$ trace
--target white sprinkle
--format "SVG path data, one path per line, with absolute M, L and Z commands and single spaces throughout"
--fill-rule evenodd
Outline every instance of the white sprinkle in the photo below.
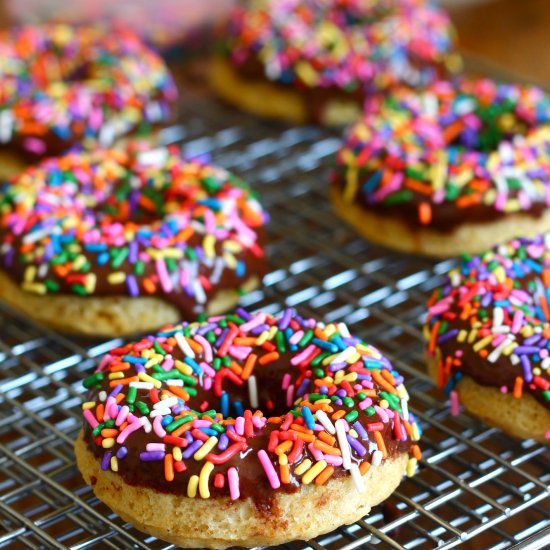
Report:
M 107 399 L 107 395 L 106 391 L 101 391 L 100 393 L 99 391 L 98 397 L 101 402 L 103 402 Z
M 183 387 L 184 383 L 183 380 L 177 379 L 166 379 L 165 382 L 167 386 L 172 386 Z
M 407 421 L 409 420 L 408 401 L 407 399 L 403 398 L 401 398 L 400 403 L 402 411 L 403 420 Z
M 171 409 L 169 408 L 160 408 L 152 411 L 149 415 L 152 419 L 158 416 L 166 416 L 172 413 Z
M 203 288 L 198 280 L 194 280 L 192 283 L 192 288 L 196 299 L 199 304 L 203 304 L 205 303 L 207 298 L 205 292 Z
M 259 405 L 258 401 L 257 384 L 255 375 L 251 375 L 248 379 L 248 389 L 250 405 L 252 409 L 257 409 Z
M 11 110 L 4 110 L 0 112 L 0 143 L 6 143 L 10 141 L 12 137 L 13 128 L 14 122 L 14 118 L 13 114 Z
M 380 465 L 382 461 L 383 455 L 382 451 L 378 450 L 377 450 L 373 452 L 372 456 L 371 465 L 374 466 L 378 466 Z
M 332 361 L 332 363 L 341 363 L 347 361 L 347 359 L 353 355 L 356 351 L 355 347 L 351 346 L 349 346 L 335 357 Z
M 169 408 L 177 404 L 179 402 L 178 401 L 177 397 L 173 396 L 162 400 L 154 404 L 153 407 L 154 409 Z
M 149 390 L 154 388 L 153 384 L 149 382 L 136 381 L 134 382 L 130 382 L 130 387 L 135 387 L 133 388 L 140 389 Z
M 365 490 L 365 484 L 358 467 L 357 464 L 353 463 L 350 468 L 351 476 L 356 489 L 359 493 L 363 493 Z
M 179 347 L 184 354 L 189 357 L 194 358 L 195 358 L 195 354 L 194 352 L 186 340 L 182 332 L 175 332 L 174 336 Z
M 152 425 L 148 418 L 146 416 L 142 416 L 139 420 L 140 423 L 143 427 L 145 432 L 147 433 L 151 433 L 152 429 Z
M 341 321 L 338 325 L 338 328 L 340 333 L 342 337 L 346 338 L 350 338 L 352 336 L 351 335 L 348 328 L 346 324 L 342 322 Z
M 330 420 L 325 412 L 321 410 L 317 410 L 315 414 L 316 418 L 329 434 L 335 434 L 336 430 L 331 420 Z
M 342 419 L 338 419 L 335 423 L 335 426 L 338 443 L 342 456 L 343 461 L 342 465 L 344 469 L 349 470 L 351 467 L 351 452 L 349 444 L 346 437 L 345 424 Z

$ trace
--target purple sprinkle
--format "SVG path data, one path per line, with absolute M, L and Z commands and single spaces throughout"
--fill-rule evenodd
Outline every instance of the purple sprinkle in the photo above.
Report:
M 140 452 L 140 460 L 143 461 L 153 461 L 162 460 L 164 459 L 165 453 L 161 451 L 148 451 L 144 452 Z
M 362 457 L 366 455 L 367 451 L 367 449 L 355 438 L 348 434 L 346 434 L 346 437 L 351 447 Z
M 531 368 L 531 364 L 527 356 L 528 355 L 520 355 L 520 360 L 522 364 L 525 382 L 530 383 L 532 382 L 533 378 L 533 376 Z
M 106 451 L 103 456 L 101 463 L 101 468 L 104 472 L 105 471 L 109 470 L 110 462 L 112 454 L 110 451 Z
M 187 459 L 191 457 L 201 446 L 202 448 L 203 442 L 200 440 L 195 440 L 191 445 L 184 450 L 183 454 L 183 458 Z
M 240 307 L 236 309 L 235 313 L 240 317 L 246 321 L 250 321 L 252 318 L 252 316 L 244 309 Z
M 362 439 L 368 439 L 368 432 L 367 432 L 359 421 L 356 421 L 353 425 L 353 427 Z
M 219 450 L 223 451 L 227 448 L 229 444 L 229 440 L 228 436 L 224 433 L 222 433 L 219 439 L 218 446 Z
M 109 397 L 116 397 L 122 390 L 124 386 L 121 384 L 117 384 L 112 390 L 109 395 Z
M 118 459 L 122 459 L 128 454 L 128 450 L 127 447 L 123 446 L 121 446 L 117 452 L 116 455 Z
M 284 311 L 283 315 L 280 320 L 278 326 L 280 330 L 284 330 L 288 327 L 290 322 L 292 318 L 292 309 L 288 308 Z
M 299 397 L 303 395 L 306 391 L 309 386 L 310 382 L 310 378 L 307 378 L 302 381 L 295 395 Z

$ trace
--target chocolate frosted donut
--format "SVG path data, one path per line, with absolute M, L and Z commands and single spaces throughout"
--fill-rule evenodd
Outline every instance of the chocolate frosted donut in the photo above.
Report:
M 394 90 L 389 96 L 370 101 L 361 119 L 350 128 L 337 155 L 331 190 L 333 202 L 338 213 L 367 238 L 398 250 L 437 256 L 452 256 L 462 252 L 476 253 L 487 249 L 496 242 L 550 228 L 550 214 L 547 207 L 550 200 L 550 100 L 539 88 L 499 84 L 488 80 L 462 80 L 457 82 L 437 82 L 419 94 L 405 89 Z
M 164 327 L 159 333 L 111 351 L 84 384 L 90 391 L 83 407 L 84 427 L 76 443 L 77 466 L 98 497 L 117 513 L 146 532 L 183 547 L 206 546 L 213 548 L 280 544 L 296 539 L 308 539 L 360 518 L 395 489 L 406 470 L 411 476 L 420 455 L 418 426 L 408 408 L 408 397 L 402 378 L 375 348 L 350 335 L 344 323 L 327 325 L 286 310 L 279 319 L 261 312 L 251 315 L 241 309 L 234 314 L 193 323 Z
M 24 160 L 31 162 L 43 157 L 61 154 L 75 144 L 87 146 L 111 146 L 116 139 L 131 132 L 143 134 L 172 117 L 172 105 L 177 95 L 173 81 L 162 59 L 142 43 L 138 37 L 128 30 L 105 29 L 99 26 L 71 26 L 60 24 L 34 25 L 1 31 L 0 36 L 0 162 L 2 173 L 7 175 L 6 163 L 17 166 Z
M 459 400 L 469 412 L 517 437 L 537 439 L 542 442 L 550 442 L 550 237 L 538 235 L 532 238 L 514 239 L 478 256 L 464 257 L 459 267 L 450 272 L 445 284 L 435 291 L 429 303 L 425 334 L 428 343 L 428 362 L 433 376 L 451 397 L 453 412 L 457 412 Z
M 359 0 L 330 1 L 326 0 L 288 1 L 255 0 L 242 7 L 237 7 L 233 14 L 225 46 L 226 53 L 213 60 L 212 84 L 216 92 L 227 101 L 257 115 L 281 119 L 300 124 L 313 122 L 340 127 L 358 117 L 364 97 L 397 84 L 421 86 L 440 78 L 461 64 L 453 49 L 453 32 L 446 12 L 422 0 L 377 0 L 370 2 Z
M 0 296 L 35 319 L 65 331 L 111 336 L 149 330 L 181 318 L 193 318 L 200 312 L 220 312 L 233 306 L 241 293 L 258 284 L 266 270 L 261 235 L 266 215 L 247 185 L 224 169 L 196 161 L 184 161 L 176 150 L 161 149 L 138 152 L 128 150 L 97 150 L 48 159 L 0 186 Z

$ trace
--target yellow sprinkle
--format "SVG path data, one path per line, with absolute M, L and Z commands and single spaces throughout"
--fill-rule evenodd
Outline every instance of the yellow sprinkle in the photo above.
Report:
M 85 289 L 88 294 L 92 294 L 95 291 L 97 279 L 96 275 L 93 273 L 89 273 L 86 277 L 85 281 L 84 286 Z
M 278 327 L 274 325 L 274 326 L 271 327 L 268 332 L 268 340 L 272 340 L 275 338 L 278 331 Z
M 105 438 L 102 442 L 102 447 L 106 449 L 112 448 L 113 447 L 115 443 L 115 439 L 113 438 Z
M 155 388 L 159 389 L 163 386 L 162 385 L 161 381 L 155 379 L 143 372 L 139 372 L 141 373 L 138 373 L 138 377 L 141 381 L 146 382 L 153 384 Z
M 349 430 L 349 434 L 353 437 L 357 438 L 359 437 L 356 431 L 354 431 L 356 430 L 352 428 Z M 316 403 L 318 402 L 317 400 Z
M 173 457 L 175 461 L 180 462 L 178 461 L 182 461 L 183 457 L 182 456 L 182 451 L 180 447 L 174 446 L 172 452 Z
M 223 243 L 223 249 L 233 253 L 233 254 L 237 254 L 241 252 L 242 252 L 242 246 L 237 242 L 232 240 L 228 240 Z
M 457 336 L 457 341 L 461 343 L 463 343 L 466 339 L 467 335 L 467 331 L 465 329 L 461 329 L 459 332 L 459 334 Z
M 210 234 L 206 234 L 203 240 L 203 247 L 205 254 L 207 258 L 214 258 L 216 254 L 215 251 L 215 237 Z
M 324 460 L 320 460 L 311 467 L 303 476 L 301 480 L 303 484 L 308 484 L 312 482 L 325 468 L 327 466 L 327 462 Z
M 72 263 L 72 267 L 74 271 L 80 271 L 82 267 L 86 264 L 87 260 L 85 256 L 83 255 L 79 255 Z
M 192 475 L 189 480 L 187 490 L 187 496 L 193 499 L 196 495 L 199 482 L 199 476 L 195 475 Z
M 325 328 L 324 333 L 325 335 L 330 338 L 330 336 L 331 336 L 336 332 L 337 328 L 334 324 L 330 324 Z
M 119 371 L 120 372 L 114 372 L 109 374 L 108 377 L 109 380 L 114 380 L 124 378 L 124 373 Z
M 349 381 L 347 382 L 352 382 L 356 381 L 358 376 L 357 372 L 349 372 L 351 373 L 347 373 L 343 378 L 343 379 Z M 340 372 L 344 372 L 342 371 L 337 371 Z
M 177 370 L 186 375 L 191 375 L 194 373 L 193 372 L 192 368 L 188 365 L 184 363 L 179 360 L 175 360 L 174 366 L 175 366 Z
M 195 453 L 193 456 L 195 460 L 199 461 L 204 459 L 209 452 L 215 447 L 218 442 L 218 438 L 212 435 Z
M 229 269 L 235 270 L 237 266 L 237 261 L 234 255 L 229 253 L 230 252 L 224 252 L 222 256 L 225 262 Z
M 84 410 L 88 410 L 93 408 L 96 406 L 96 402 L 90 401 L 82 404 L 82 409 Z
M 386 399 L 382 399 L 381 401 L 380 399 L 379 405 L 380 407 L 385 409 L 389 408 L 389 403 Z
M 504 283 L 506 280 L 506 273 L 503 267 L 499 265 L 492 272 L 495 277 L 499 283 Z
M 23 290 L 27 292 L 41 295 L 45 295 L 47 293 L 47 289 L 45 285 L 41 283 L 34 283 L 26 282 L 28 283 L 23 283 L 21 286 Z
M 208 461 L 203 465 L 200 473 L 199 484 L 199 491 L 201 498 L 206 499 L 210 497 L 209 484 L 209 479 L 210 475 L 214 468 L 214 464 Z
M 267 331 L 263 331 L 258 337 L 256 341 L 256 345 L 259 346 L 260 346 L 266 342 L 268 338 L 269 334 L 269 332 Z
M 111 459 L 110 463 L 111 467 L 111 470 L 115 472 L 118 472 L 118 460 L 116 456 L 112 456 Z
M 407 476 L 409 477 L 413 477 L 416 471 L 417 459 L 413 457 L 410 457 L 408 461 L 406 469 Z
M 146 369 L 150 369 L 151 368 L 159 363 L 159 360 L 156 358 L 158 357 L 153 357 L 149 359 L 145 365 L 144 365 Z
M 471 330 L 468 336 L 468 343 L 470 343 L 470 344 L 474 342 L 476 337 L 477 337 L 477 331 L 478 330 L 474 329 L 472 330 Z
M 492 335 L 489 335 L 475 343 L 473 346 L 473 350 L 476 352 L 480 351 L 482 349 L 488 345 L 492 341 L 493 337 Z
M 417 424 L 415 422 L 412 426 L 412 431 L 411 440 L 414 441 L 419 441 L 420 439 L 420 435 Z
M 357 351 L 351 355 L 346 361 L 348 364 L 352 364 L 358 361 L 361 357 L 361 356 Z
M 305 473 L 310 467 L 312 463 L 310 459 L 306 458 L 295 468 L 295 474 L 297 475 L 301 475 Z
M 123 272 L 115 272 L 108 275 L 107 278 L 108 283 L 113 285 L 117 284 L 121 284 L 125 282 L 126 278 L 126 274 Z
M 25 270 L 24 277 L 24 281 L 27 283 L 31 283 L 35 280 L 37 270 L 35 266 L 28 266 Z
M 344 202 L 348 203 L 352 202 L 355 197 L 359 185 L 358 182 L 358 171 L 357 167 L 350 167 L 347 172 L 346 177 L 346 185 L 344 190 L 343 197 Z
M 279 460 L 278 458 L 279 464 L 283 466 L 288 465 L 288 457 L 285 453 L 279 455 Z

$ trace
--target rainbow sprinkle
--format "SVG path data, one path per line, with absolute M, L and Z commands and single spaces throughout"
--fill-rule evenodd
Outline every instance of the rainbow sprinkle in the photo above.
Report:
M 451 53 L 453 45 L 453 34 L 448 17 L 445 12 L 420 0 L 408 0 L 397 2 L 366 2 L 362 0 L 346 0 L 339 2 L 324 0 L 287 0 L 283 1 L 253 0 L 246 8 L 238 7 L 233 14 L 226 46 L 236 67 L 245 65 L 251 61 L 261 64 L 266 77 L 270 80 L 307 88 L 321 87 L 325 88 L 334 87 L 350 92 L 363 88 L 376 90 L 400 83 L 418 86 L 430 82 L 451 68 L 456 59 Z
M 376 349 L 351 336 L 343 323 L 326 325 L 300 316 L 288 308 L 278 319 L 262 312 L 251 315 L 241 308 L 233 314 L 209 318 L 203 321 L 165 327 L 157 334 L 109 351 L 94 374 L 83 382 L 90 392 L 83 408 L 85 438 L 104 469 L 119 472 L 129 483 L 205 499 L 213 495 L 228 495 L 233 501 L 268 489 L 294 491 L 301 484 L 326 484 L 330 478 L 349 473 L 359 491 L 365 490 L 363 474 L 397 453 L 410 453 L 408 472 L 412 474 L 420 457 L 419 428 L 407 406 L 408 396 L 402 378 Z
M 518 399 L 525 393 L 531 394 L 544 408 L 550 408 L 550 235 L 539 235 L 533 238 L 514 239 L 478 256 L 464 256 L 460 266 L 449 273 L 447 280 L 432 296 L 428 305 L 428 316 L 425 329 L 429 355 L 438 359 L 438 381 L 450 396 L 454 412 L 458 410 L 456 383 L 466 374 L 482 385 L 494 386 Z M 545 437 L 550 438 L 550 425 Z
M 101 27 L 71 26 L 60 24 L 49 24 L 36 26 L 24 26 L 0 33 L 0 144 L 16 144 L 27 153 L 37 157 L 61 153 L 73 144 L 110 146 L 116 138 L 132 131 L 145 132 L 152 126 L 165 122 L 172 116 L 171 105 L 177 97 L 175 85 L 162 59 L 142 43 L 138 37 L 128 30 L 107 30 Z
M 263 252 L 258 233 L 266 220 L 266 214 L 247 185 L 224 169 L 197 161 L 184 161 L 176 149 L 159 149 L 142 152 L 129 150 L 97 150 L 48 159 L 0 186 L 0 262 L 7 273 L 21 284 L 21 289 L 35 294 L 114 295 L 160 295 L 190 313 L 202 310 L 209 295 L 219 288 L 230 285 L 239 286 L 250 276 L 250 271 L 263 273 Z
M 440 81 L 418 94 L 405 89 L 394 90 L 389 96 L 368 101 L 364 117 L 350 129 L 336 158 L 336 168 L 333 178 L 345 201 L 357 201 L 367 208 L 399 212 L 415 225 L 449 229 L 472 218 L 484 220 L 515 212 L 531 212 L 537 216 L 550 202 L 550 100 L 539 88 L 497 84 L 489 80 L 463 81 L 455 83 Z

